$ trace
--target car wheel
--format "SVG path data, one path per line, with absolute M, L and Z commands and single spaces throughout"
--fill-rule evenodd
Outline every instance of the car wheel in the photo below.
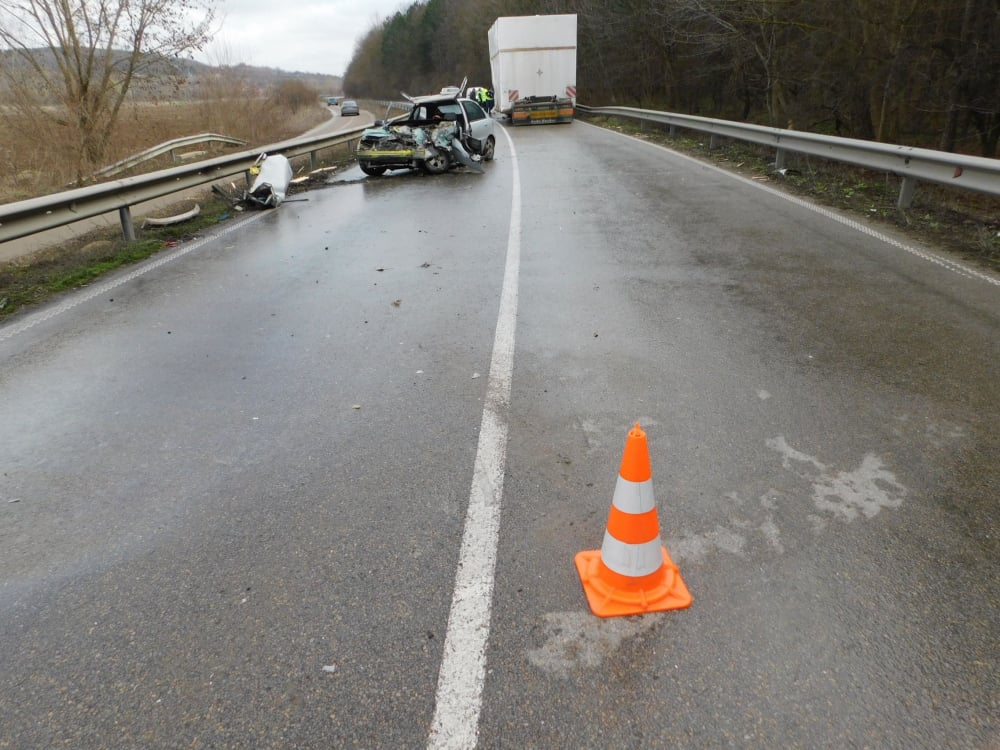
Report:
M 359 164 L 360 168 L 366 175 L 373 176 L 379 176 L 383 175 L 387 168 L 383 166 L 373 166 L 365 164 Z
M 450 163 L 447 155 L 439 151 L 435 151 L 431 156 L 424 161 L 423 166 L 424 170 L 430 174 L 442 174 L 448 170 Z
M 482 159 L 485 161 L 491 161 L 494 159 L 495 147 L 495 139 L 493 136 L 489 136 L 486 141 L 483 149 L 481 152 Z

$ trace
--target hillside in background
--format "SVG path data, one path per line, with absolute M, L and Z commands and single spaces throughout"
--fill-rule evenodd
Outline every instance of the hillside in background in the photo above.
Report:
M 240 81 L 243 86 L 262 92 L 273 89 L 285 81 L 297 81 L 325 95 L 342 95 L 342 77 L 299 71 L 287 71 L 276 68 L 252 66 L 246 64 L 215 66 L 188 59 L 149 61 L 142 78 L 130 91 L 130 98 L 135 101 L 152 101 L 165 98 L 197 99 L 203 96 L 205 88 L 214 88 L 213 84 L 221 79 Z M 9 50 L 0 50 L 0 66 L 16 76 L 29 74 L 28 66 L 20 56 Z M 38 50 L 34 53 L 47 65 L 54 68 L 55 64 L 51 51 Z M 5 76 L 0 76 L 0 97 L 9 92 L 8 83 Z
M 260 67 L 243 64 L 232 66 L 209 66 L 192 60 L 180 61 L 181 68 L 186 74 L 188 84 L 196 90 L 198 83 L 208 77 L 214 77 L 221 74 L 235 77 L 255 85 L 262 90 L 273 88 L 283 82 L 291 80 L 300 82 L 318 91 L 322 94 L 337 95 L 342 94 L 342 78 L 337 76 L 296 71 L 286 71 L 278 68 Z

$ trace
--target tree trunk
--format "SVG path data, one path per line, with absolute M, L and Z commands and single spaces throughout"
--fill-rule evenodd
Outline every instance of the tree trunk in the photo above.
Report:
M 965 0 L 957 50 L 951 50 L 951 61 L 945 74 L 947 97 L 945 108 L 945 121 L 940 140 L 940 148 L 951 153 L 956 149 L 963 93 L 967 75 L 966 66 L 967 47 L 970 41 L 970 26 L 974 0 Z

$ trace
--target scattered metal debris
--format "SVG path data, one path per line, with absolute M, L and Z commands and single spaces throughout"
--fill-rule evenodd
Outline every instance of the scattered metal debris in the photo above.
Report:
M 251 207 L 260 208 L 275 208 L 285 199 L 293 174 L 288 158 L 279 154 L 270 155 L 266 154 L 261 154 L 255 166 L 251 171 L 257 170 L 255 178 L 249 189 L 244 194 L 243 201 Z
M 309 200 L 305 198 L 294 198 L 288 197 L 297 191 L 307 190 L 312 186 L 331 184 L 331 176 L 340 168 L 336 165 L 318 168 L 292 178 L 291 166 L 285 156 L 262 154 L 256 165 L 249 172 L 254 179 L 250 187 L 246 189 L 240 189 L 234 181 L 226 185 L 214 184 L 211 189 L 219 197 L 234 207 L 235 211 L 242 211 L 248 208 L 252 209 L 277 207 L 280 203 Z M 272 166 L 267 168 L 269 161 Z
M 199 204 L 195 204 L 193 208 L 183 213 L 172 216 L 159 218 L 151 217 L 146 217 L 143 222 L 142 227 L 145 228 L 151 226 L 167 226 L 184 222 L 199 215 L 201 210 Z

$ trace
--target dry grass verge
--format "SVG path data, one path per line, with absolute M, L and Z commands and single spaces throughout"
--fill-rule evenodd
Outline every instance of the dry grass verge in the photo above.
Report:
M 139 231 L 139 237 L 135 243 L 125 243 L 120 230 L 100 229 L 79 236 L 67 245 L 41 250 L 29 256 L 0 265 L 0 319 L 23 309 L 42 303 L 63 292 L 84 286 L 112 270 L 137 262 L 179 242 L 195 237 L 199 231 L 229 218 L 231 207 L 219 200 L 209 200 L 199 216 L 181 225 Z
M 105 166 L 159 144 L 176 138 L 210 132 L 247 141 L 252 147 L 265 145 L 298 136 L 329 118 L 325 108 L 318 105 L 293 111 L 275 104 L 271 98 L 239 98 L 162 103 L 136 103 L 129 106 L 115 128 Z M 75 144 L 69 140 L 64 128 L 45 118 L 28 120 L 14 112 L 0 109 L 0 172 L 12 178 L 0 182 L 0 204 L 21 200 L 66 190 L 75 179 Z M 142 165 L 145 172 L 171 166 L 169 156 Z

